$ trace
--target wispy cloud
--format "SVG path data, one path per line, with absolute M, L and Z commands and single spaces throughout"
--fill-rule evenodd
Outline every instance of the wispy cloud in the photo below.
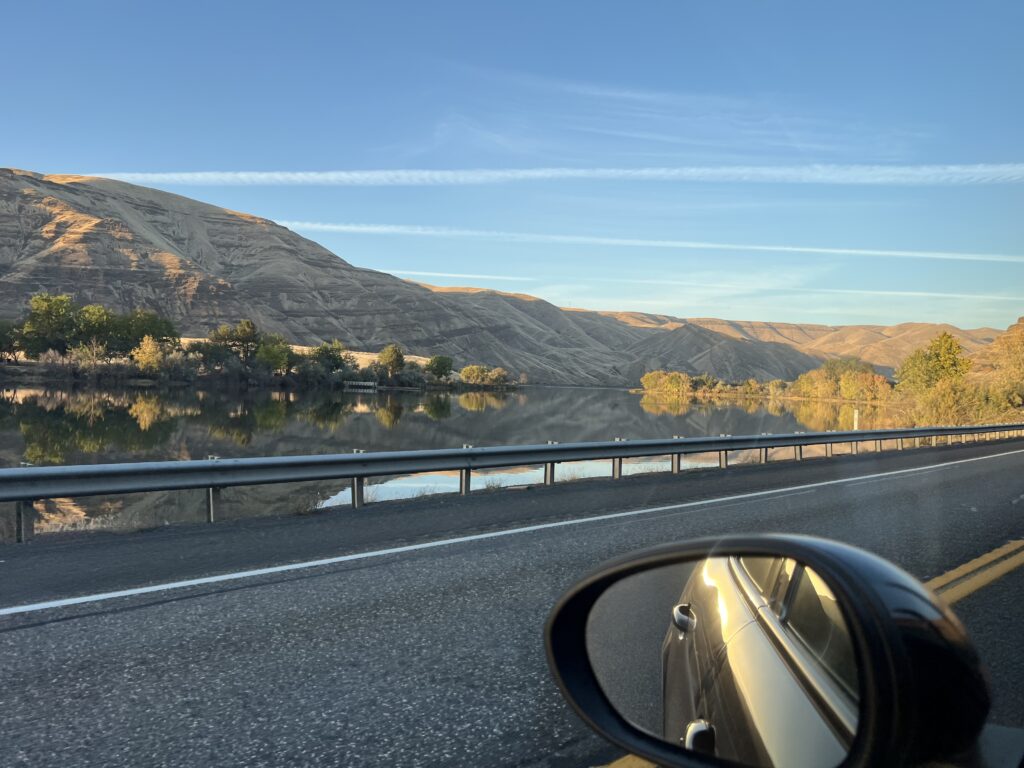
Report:
M 675 240 L 513 232 L 410 225 L 337 223 L 294 221 L 278 221 L 282 225 L 294 230 L 359 234 L 474 239 L 507 242 L 536 243 L 705 251 L 720 250 L 739 252 L 762 252 L 819 255 L 946 260 L 1009 263 L 1024 263 L 1024 255 L 933 251 L 869 249 L 763 244 L 745 244 Z
M 702 183 L 753 183 L 906 186 L 949 186 L 1024 183 L 1024 163 L 924 165 L 866 165 L 813 164 L 780 166 L 740 165 L 625 168 L 601 167 L 582 168 L 552 167 L 509 169 L 414 169 L 311 171 L 206 171 L 184 172 L 109 172 L 96 175 L 134 183 L 205 186 L 448 186 L 572 180 L 685 182 Z
M 915 298 L 1001 301 L 1024 302 L 1024 296 L 917 291 L 860 289 L 845 289 L 820 287 L 768 286 L 762 285 L 723 283 L 668 279 L 601 279 L 602 282 L 653 285 L 668 285 L 746 293 L 762 293 L 766 291 L 772 292 L 903 298 Z
M 397 275 L 450 278 L 463 279 L 474 279 L 504 281 L 534 281 L 538 278 L 523 276 L 513 276 L 486 274 L 456 273 L 447 272 L 419 271 L 383 268 L 382 271 Z

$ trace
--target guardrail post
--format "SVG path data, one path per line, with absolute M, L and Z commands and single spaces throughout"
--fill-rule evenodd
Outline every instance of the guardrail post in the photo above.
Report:
M 719 468 L 724 469 L 728 467 L 728 450 L 720 450 L 719 453 Z M 726 438 L 728 436 L 724 434 L 720 434 L 720 437 Z
M 671 467 L 671 474 L 679 474 L 681 470 L 681 454 L 677 453 L 672 453 L 670 457 Z M 673 434 L 672 439 L 682 439 L 682 436 Z
M 759 463 L 764 464 L 768 464 L 768 447 L 763 447 L 758 449 L 759 453 Z M 768 433 L 761 433 L 761 436 L 766 436 Z
M 851 452 L 854 456 L 859 454 L 859 441 L 851 441 Z
M 878 439 L 880 440 L 876 440 L 876 452 L 882 452 L 882 440 Z
M 467 468 L 460 469 L 460 495 L 469 495 L 471 491 L 471 469 L 467 467 Z M 469 444 L 463 444 L 463 449 L 471 449 L 473 446 Z
M 206 519 L 209 524 L 215 522 L 215 515 L 216 507 L 219 506 L 220 498 L 220 488 L 215 486 L 207 487 L 206 500 Z M 213 461 L 217 461 L 220 457 L 216 455 L 208 455 L 207 459 Z
M 215 520 L 215 515 L 216 507 L 219 506 L 220 498 L 221 488 L 216 486 L 207 487 L 206 500 L 206 521 L 212 524 Z
M 897 450 L 902 451 L 904 450 L 904 439 L 902 438 L 898 438 L 897 443 Z
M 622 479 L 622 466 L 623 462 L 622 457 L 614 457 L 612 460 L 612 479 Z M 624 442 L 624 438 L 615 437 L 613 442 Z
M 15 526 L 16 524 L 15 539 L 16 543 L 24 543 L 34 537 L 34 524 L 35 518 L 34 501 L 30 500 L 20 500 L 16 502 Z
M 365 503 L 365 492 L 364 494 L 365 481 L 365 477 L 353 477 L 351 481 L 351 492 L 352 508 L 357 509 L 362 508 Z M 354 449 L 352 453 L 360 454 L 365 453 L 365 449 Z
M 544 486 L 552 486 L 555 482 L 555 462 L 549 462 L 544 464 Z M 557 441 L 548 440 L 548 445 L 556 445 Z
M 931 446 L 933 447 L 937 447 L 938 443 L 938 436 L 934 434 L 931 438 Z

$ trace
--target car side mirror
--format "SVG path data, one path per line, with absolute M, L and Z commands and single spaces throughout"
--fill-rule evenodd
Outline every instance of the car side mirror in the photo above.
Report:
M 964 627 L 940 599 L 900 568 L 870 553 L 836 542 L 800 536 L 764 535 L 699 540 L 655 549 L 609 564 L 571 588 L 553 609 L 546 627 L 547 659 L 562 693 L 578 714 L 601 735 L 631 753 L 665 766 L 745 765 L 832 768 L 839 766 L 898 766 L 961 758 L 973 749 L 990 708 L 988 683 Z

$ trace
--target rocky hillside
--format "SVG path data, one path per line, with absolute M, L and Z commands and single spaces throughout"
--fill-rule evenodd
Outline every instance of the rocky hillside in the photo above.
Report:
M 302 345 L 337 337 L 354 349 L 375 350 L 394 340 L 417 355 L 450 354 L 460 366 L 471 361 L 502 366 L 537 383 L 635 385 L 644 370 L 668 367 L 727 378 L 791 378 L 829 356 L 856 354 L 885 369 L 945 327 L 930 325 L 829 327 L 680 318 L 639 313 L 605 313 L 559 308 L 535 297 L 469 288 L 434 288 L 354 266 L 314 242 L 268 220 L 228 210 L 164 192 L 105 179 L 77 176 L 49 176 L 0 168 L 0 317 L 18 317 L 32 292 L 70 292 L 82 303 L 99 302 L 119 311 L 145 307 L 172 318 L 185 336 L 202 336 L 218 324 L 245 317 Z M 990 342 L 996 331 L 966 331 L 950 328 L 972 351 Z

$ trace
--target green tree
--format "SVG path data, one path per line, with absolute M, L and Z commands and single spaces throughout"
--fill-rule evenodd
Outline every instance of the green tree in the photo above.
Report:
M 444 379 L 451 375 L 453 368 L 453 359 L 448 356 L 438 355 L 430 358 L 425 367 L 425 371 L 440 379 Z
M 310 357 L 324 368 L 328 373 L 354 369 L 356 365 L 356 360 L 354 355 L 347 351 L 343 343 L 335 339 L 330 342 L 324 342 L 312 350 Z
M 261 334 L 252 320 L 243 319 L 234 326 L 223 324 L 211 333 L 209 337 L 210 341 L 226 346 L 237 357 L 245 364 L 249 364 L 255 356 L 260 345 Z
M 957 339 L 948 333 L 944 332 L 930 342 L 927 347 L 917 350 L 907 357 L 897 371 L 896 376 L 900 388 L 906 391 L 921 392 L 944 380 L 961 381 L 970 368 L 971 362 L 964 353 L 963 347 Z
M 208 373 L 219 370 L 225 366 L 229 360 L 237 360 L 231 349 L 222 343 L 207 341 L 198 341 L 188 346 L 188 353 L 197 357 L 202 368 Z
M 5 320 L 0 320 L 0 361 L 15 362 L 17 355 L 17 326 L 13 321 Z
M 290 368 L 292 358 L 290 346 L 283 336 L 276 334 L 264 334 L 255 353 L 256 362 L 275 373 L 286 373 Z
M 394 377 L 402 370 L 405 365 L 405 360 L 403 350 L 396 344 L 392 343 L 383 348 L 378 355 L 378 361 L 384 368 L 387 372 L 389 376 Z
M 143 337 L 139 345 L 131 351 L 131 356 L 135 363 L 142 372 L 149 373 L 156 373 L 161 369 L 164 359 L 164 352 L 159 342 L 151 336 L 148 335 Z
M 373 361 L 360 371 L 360 380 L 374 381 L 381 383 L 385 381 L 389 375 L 387 368 L 378 361 Z
M 67 353 L 70 345 L 74 342 L 77 328 L 77 311 L 70 296 L 66 294 L 55 295 L 41 292 L 31 297 L 29 301 L 29 311 L 21 327 L 18 340 L 19 346 L 26 356 L 35 360 L 42 354 L 51 349 L 62 355 Z
M 76 341 L 81 344 L 92 342 L 97 342 L 109 346 L 112 340 L 114 315 L 105 307 L 97 304 L 91 304 L 80 308 L 77 312 L 76 325 Z
M 125 315 L 113 316 L 111 321 L 112 333 L 116 338 L 116 344 L 112 339 L 108 342 L 116 351 L 126 354 L 140 344 L 143 338 L 150 336 L 162 345 L 177 345 L 180 341 L 180 335 L 171 321 L 161 317 L 152 311 L 136 309 Z

